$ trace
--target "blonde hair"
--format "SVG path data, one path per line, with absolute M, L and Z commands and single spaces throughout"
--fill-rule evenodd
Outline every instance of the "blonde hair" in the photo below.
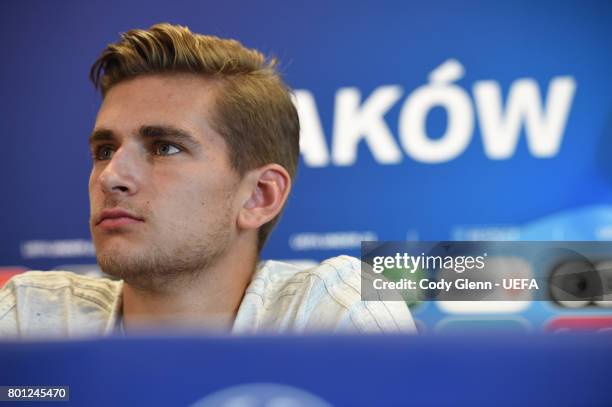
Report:
M 228 147 L 230 164 L 242 176 L 248 171 L 269 163 L 278 163 L 287 170 L 293 181 L 296 173 L 299 156 L 299 122 L 296 109 L 292 102 L 289 89 L 276 69 L 277 60 L 267 58 L 257 50 L 245 48 L 239 41 L 192 33 L 187 27 L 165 23 L 155 25 L 146 30 L 135 29 L 122 34 L 120 40 L 107 46 L 90 70 L 90 79 L 104 97 L 110 88 L 121 81 L 142 75 L 170 73 L 191 73 L 213 79 L 220 86 L 216 94 L 214 114 L 211 119 L 214 129 L 223 136 Z M 257 247 L 259 253 L 278 219 L 280 214 L 259 229 Z

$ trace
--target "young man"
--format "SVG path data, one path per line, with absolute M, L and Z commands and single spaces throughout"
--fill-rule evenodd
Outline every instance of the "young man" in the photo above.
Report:
M 85 277 L 66 272 L 30 272 L 14 277 L 0 292 L 0 336 L 69 336 L 133 331 L 143 328 L 172 328 L 223 331 L 237 333 L 274 332 L 413 332 L 415 326 L 404 302 L 361 302 L 360 297 L 359 260 L 343 256 L 331 259 L 312 269 L 300 270 L 284 263 L 266 262 L 257 269 L 258 256 L 287 199 L 297 167 L 299 151 L 299 122 L 289 91 L 274 68 L 258 51 L 247 49 L 236 41 L 194 34 L 184 27 L 160 24 L 145 30 L 131 30 L 105 49 L 91 69 L 91 80 L 104 96 L 89 142 L 94 162 L 89 184 L 91 208 L 90 227 L 100 268 L 119 281 Z

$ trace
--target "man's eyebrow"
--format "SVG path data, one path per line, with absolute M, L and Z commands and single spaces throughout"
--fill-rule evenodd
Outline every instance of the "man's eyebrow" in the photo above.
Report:
M 146 126 L 141 126 L 138 131 L 138 135 L 144 139 L 163 139 L 173 143 L 173 141 L 193 150 L 197 150 L 201 148 L 201 143 L 187 131 L 172 126 L 158 125 L 148 125 Z M 108 129 L 101 128 L 93 131 L 88 140 L 89 145 L 104 142 L 115 142 L 117 139 L 113 131 Z
M 169 141 L 174 141 L 191 149 L 197 149 L 201 148 L 201 143 L 194 137 L 188 131 L 171 126 L 159 125 L 149 125 L 140 127 L 139 134 L 143 139 L 163 139 Z
M 110 130 L 104 129 L 97 129 L 92 132 L 88 139 L 89 146 L 97 142 L 104 142 L 115 141 L 115 137 L 114 133 Z

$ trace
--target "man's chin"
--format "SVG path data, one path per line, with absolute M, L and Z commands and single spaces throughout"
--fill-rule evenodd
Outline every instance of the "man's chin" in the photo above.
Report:
M 102 236 L 98 235 L 93 236 L 93 242 L 96 254 L 99 258 L 101 256 L 105 257 L 116 256 L 124 258 L 128 258 L 135 255 L 138 255 L 147 251 L 146 245 L 141 242 L 137 239 L 120 234 L 111 234 Z
M 100 239 L 96 235 L 97 239 L 93 239 L 96 250 L 97 261 L 102 271 L 111 277 L 123 280 L 132 286 L 151 291 L 162 291 L 181 284 L 186 284 L 217 261 L 227 248 L 226 238 L 210 239 L 215 244 L 206 244 L 208 240 L 196 244 L 192 241 L 184 242 L 160 242 L 140 241 L 136 239 L 124 239 L 121 235 L 117 238 Z
M 114 245 L 108 245 L 116 247 L 108 247 L 104 246 L 98 249 L 99 246 L 96 247 L 96 254 L 97 262 L 100 268 L 104 273 L 116 278 L 125 279 L 129 274 L 146 272 L 150 265 L 146 260 L 146 251 L 135 248 L 130 248 L 125 245 L 118 247 Z
M 96 254 L 97 262 L 100 268 L 104 273 L 117 278 L 121 278 L 119 270 L 125 268 L 121 266 L 125 265 L 125 255 L 116 253 L 110 253 L 102 252 Z
M 115 250 L 102 250 L 97 255 L 97 261 L 100 268 L 104 273 L 111 277 L 122 280 L 134 287 L 150 291 L 162 291 L 166 289 L 169 284 L 181 274 L 186 275 L 178 266 L 178 264 L 169 264 L 167 255 L 163 254 L 159 249 L 151 248 L 143 249 L 134 247 L 130 248 L 122 247 L 121 249 Z

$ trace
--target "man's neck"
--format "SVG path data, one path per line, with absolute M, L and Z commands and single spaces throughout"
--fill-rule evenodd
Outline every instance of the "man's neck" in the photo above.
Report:
M 193 272 L 186 278 L 173 281 L 155 291 L 141 288 L 124 282 L 123 291 L 122 316 L 124 329 L 128 332 L 141 329 L 184 330 L 199 330 L 219 332 L 227 332 L 231 329 L 246 289 L 251 279 L 257 258 L 256 256 L 231 256 L 231 250 L 206 269 Z

